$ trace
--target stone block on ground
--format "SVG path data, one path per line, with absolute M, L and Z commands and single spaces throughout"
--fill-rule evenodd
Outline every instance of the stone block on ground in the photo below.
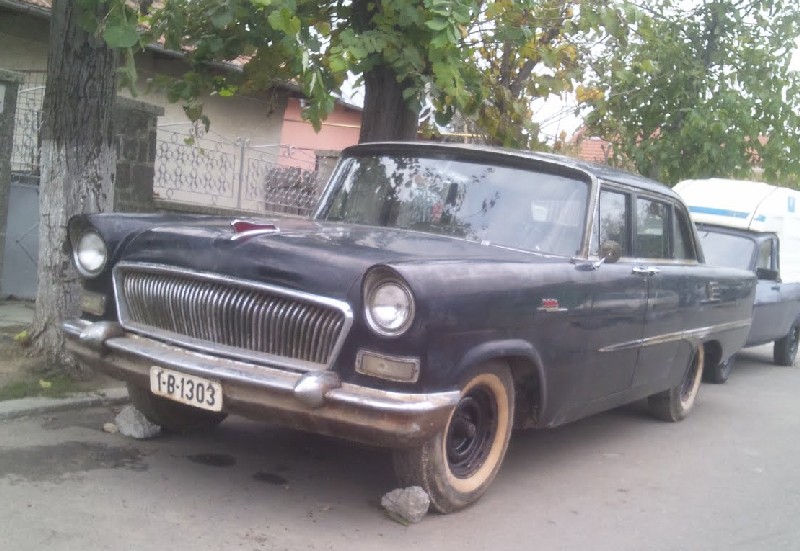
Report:
M 152 438 L 160 434 L 161 430 L 160 426 L 152 423 L 137 409 L 133 405 L 128 405 L 122 409 L 115 419 L 115 423 L 120 433 L 126 436 L 138 439 L 147 439 Z
M 430 505 L 430 499 L 428 494 L 419 486 L 412 486 L 407 488 L 399 488 L 391 491 L 384 495 L 381 500 L 381 504 L 392 519 L 404 524 L 412 524 L 420 522 L 427 513 Z

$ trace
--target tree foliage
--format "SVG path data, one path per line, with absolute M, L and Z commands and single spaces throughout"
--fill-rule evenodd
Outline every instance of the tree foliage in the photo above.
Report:
M 574 84 L 583 78 L 591 38 L 601 33 L 603 18 L 614 13 L 603 2 L 552 0 L 506 0 L 488 3 L 464 34 L 462 49 L 470 55 L 481 76 L 473 82 L 472 102 L 466 104 L 466 118 L 472 122 L 471 129 L 487 143 L 515 147 L 538 147 L 539 127 L 534 121 L 532 100 L 573 91 Z M 453 105 L 448 97 L 442 97 L 437 105 L 437 112 L 448 114 Z
M 307 99 L 304 115 L 317 128 L 334 107 L 334 101 L 349 73 L 360 77 L 366 86 L 365 110 L 366 134 L 362 131 L 362 139 L 416 137 L 418 114 L 440 125 L 448 123 L 456 113 L 475 122 L 475 127 L 492 142 L 524 147 L 537 137 L 538 130 L 531 121 L 531 99 L 571 89 L 573 80 L 582 73 L 581 56 L 572 35 L 587 28 L 585 14 L 595 13 L 604 2 L 589 0 L 331 0 L 324 2 L 304 0 L 167 0 L 137 15 L 126 0 L 109 0 L 113 5 L 107 20 L 93 23 L 111 46 L 128 50 L 157 42 L 169 49 L 184 52 L 192 68 L 180 79 L 169 84 L 169 99 L 183 103 L 191 120 L 202 119 L 202 98 L 211 93 L 226 95 L 268 88 L 278 83 L 295 83 Z M 381 124 L 371 131 L 374 120 L 405 120 L 410 123 L 391 128 Z M 220 70 L 220 63 L 235 63 L 244 67 L 242 73 Z M 123 71 L 128 83 L 133 81 L 135 68 L 129 64 Z
M 654 0 L 640 6 L 629 0 L 617 2 L 620 23 L 627 31 L 608 38 L 605 48 L 595 50 L 593 68 L 597 77 L 578 89 L 578 99 L 593 107 L 587 118 L 588 131 L 613 143 L 616 162 L 633 164 L 640 173 L 671 183 L 687 178 L 720 176 L 751 177 L 754 164 L 763 166 L 765 180 L 792 182 L 800 173 L 800 75 L 788 68 L 800 24 L 800 7 L 795 0 L 704 0 L 692 3 Z

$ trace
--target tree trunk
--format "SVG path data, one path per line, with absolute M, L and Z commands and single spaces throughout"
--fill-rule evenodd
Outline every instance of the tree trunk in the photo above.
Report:
M 60 326 L 64 318 L 78 314 L 79 277 L 71 265 L 67 246 L 67 221 L 74 214 L 107 210 L 113 205 L 113 185 L 116 155 L 112 145 L 112 118 L 115 99 L 117 56 L 100 38 L 85 31 L 80 24 L 81 3 L 70 0 L 54 0 L 52 8 L 46 89 L 43 110 L 40 199 L 38 286 L 32 333 L 36 349 L 51 361 L 74 372 L 77 368 L 66 355 Z M 107 7 L 101 5 L 97 19 L 101 20 Z
M 371 54 L 375 63 L 370 70 L 363 72 L 365 93 L 360 132 L 359 143 L 390 140 L 407 141 L 416 139 L 419 119 L 419 112 L 410 108 L 402 95 L 405 88 L 392 68 L 384 64 L 382 58 L 377 54 Z M 367 32 L 374 28 L 373 18 L 377 16 L 382 9 L 381 4 L 367 0 L 352 0 L 353 27 L 357 33 Z
M 365 93 L 359 142 L 395 140 L 405 141 L 416 140 L 417 134 L 419 113 L 409 107 L 402 95 L 403 89 L 402 83 L 398 83 L 395 73 L 388 67 L 379 65 L 364 74 Z

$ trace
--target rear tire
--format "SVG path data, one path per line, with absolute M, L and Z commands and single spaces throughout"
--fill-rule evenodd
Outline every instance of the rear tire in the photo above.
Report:
M 736 360 L 736 356 L 732 355 L 725 362 L 720 362 L 714 366 L 705 367 L 703 374 L 703 380 L 716 384 L 722 384 L 727 381 L 733 369 Z
M 429 494 L 433 508 L 440 513 L 447 513 L 459 510 L 473 503 L 481 497 L 497 474 L 506 453 L 514 418 L 514 385 L 510 370 L 507 365 L 499 362 L 491 362 L 482 366 L 478 374 L 469 379 L 462 387 L 462 397 L 442 431 L 417 448 L 395 450 L 393 454 L 395 472 L 401 486 L 420 486 Z
M 696 397 L 699 391 L 703 373 L 704 350 L 701 345 L 695 352 L 691 359 L 681 382 L 675 387 L 659 393 L 651 395 L 648 399 L 651 414 L 657 418 L 669 422 L 677 422 L 683 420 L 693 409 Z
M 226 413 L 211 412 L 169 400 L 155 395 L 148 390 L 131 383 L 127 383 L 128 394 L 134 406 L 150 421 L 161 426 L 165 431 L 178 433 L 208 428 L 218 425 L 227 417 Z
M 781 366 L 792 366 L 796 358 L 798 350 L 798 343 L 800 339 L 800 325 L 794 324 L 791 328 L 788 334 L 784 337 L 775 341 L 773 351 L 773 355 L 774 363 Z

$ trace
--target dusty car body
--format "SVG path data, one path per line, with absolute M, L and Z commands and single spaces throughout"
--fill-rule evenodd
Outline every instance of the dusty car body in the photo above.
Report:
M 756 278 L 749 272 L 705 265 L 685 206 L 671 190 L 647 179 L 554 156 L 445 144 L 390 143 L 361 145 L 346 149 L 312 220 L 271 218 L 241 220 L 188 216 L 99 214 L 74 217 L 69 228 L 74 260 L 83 277 L 82 315 L 63 324 L 71 351 L 82 361 L 127 382 L 135 404 L 152 420 L 174 430 L 216 424 L 228 413 L 281 422 L 296 428 L 391 448 L 400 483 L 422 485 L 438 511 L 455 511 L 479 499 L 498 471 L 513 427 L 551 427 L 646 397 L 657 417 L 672 421 L 683 419 L 694 406 L 704 362 L 717 362 L 739 350 L 748 335 Z

